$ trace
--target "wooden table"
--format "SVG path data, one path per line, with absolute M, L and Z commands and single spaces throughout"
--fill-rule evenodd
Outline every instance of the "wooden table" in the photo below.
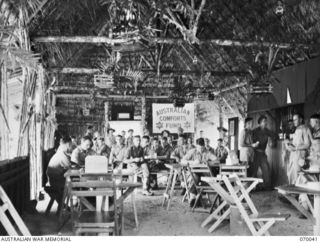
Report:
M 319 186 L 319 190 L 309 189 L 303 187 L 299 187 L 294 185 L 284 185 L 282 186 L 276 187 L 279 193 L 280 193 L 285 197 L 302 213 L 307 217 L 310 219 L 312 219 L 310 213 L 305 210 L 304 211 L 300 209 L 304 209 L 302 208 L 296 198 L 291 195 L 294 194 L 303 194 L 314 195 L 314 201 L 313 216 L 314 218 L 315 219 L 311 220 L 315 222 L 314 229 L 314 235 L 316 236 L 320 236 L 320 188 Z
M 302 170 L 301 174 L 302 173 L 309 174 L 309 175 L 313 175 L 318 179 L 316 180 L 320 181 L 320 170 L 312 170 L 308 169 L 306 170 Z
M 85 173 L 83 169 L 74 170 L 76 169 L 70 169 L 65 174 L 66 182 L 64 192 L 62 204 L 68 206 L 68 203 L 71 199 L 68 193 L 68 188 L 67 183 L 73 180 L 80 180 L 80 178 L 85 178 L 91 180 L 110 180 L 114 179 L 115 175 L 108 173 Z M 142 187 L 142 183 L 126 182 L 116 183 L 116 188 L 122 192 L 121 196 L 116 201 L 124 201 L 131 193 L 132 197 L 132 201 L 135 220 L 136 228 L 138 228 L 139 224 L 135 202 L 135 198 L 132 192 L 137 188 Z M 109 204 L 107 198 L 97 195 L 96 200 L 96 206 L 94 207 L 87 199 L 83 198 L 81 202 L 91 211 L 109 211 Z M 62 215 L 63 211 L 62 209 L 59 218 L 60 224 L 62 221 Z M 67 222 L 63 222 L 63 225 Z M 61 229 L 61 227 L 58 228 Z
M 217 208 L 205 219 L 201 225 L 201 227 L 205 227 L 207 225 L 214 219 L 216 219 L 215 223 L 209 228 L 208 232 L 210 233 L 214 231 L 222 222 L 224 220 L 230 215 L 231 211 L 230 207 L 228 207 L 225 211 L 225 208 L 228 204 L 224 199 Z M 242 178 L 240 177 L 241 182 L 249 184 L 249 186 L 245 190 L 249 193 L 255 188 L 257 184 L 262 182 L 262 179 L 256 178 Z M 213 182 L 217 182 L 222 183 L 223 181 L 222 177 L 202 177 L 201 180 L 207 183 L 211 186 L 212 181 Z M 229 195 L 228 191 L 224 191 L 222 192 L 226 194 L 224 195 Z
M 165 191 L 163 195 L 164 196 L 162 206 L 165 206 L 165 203 L 167 203 L 167 210 L 169 210 L 170 205 L 172 198 L 174 194 L 175 186 L 178 176 L 181 173 L 183 177 L 187 192 L 185 193 L 188 193 L 187 182 L 187 180 L 185 172 L 185 168 L 180 164 L 165 164 L 165 165 L 169 170 L 170 168 L 170 173 L 167 181 L 167 185 Z

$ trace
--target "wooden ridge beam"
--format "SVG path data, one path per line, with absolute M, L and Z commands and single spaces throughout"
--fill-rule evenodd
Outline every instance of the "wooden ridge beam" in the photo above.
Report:
M 200 75 L 204 73 L 210 73 L 212 77 L 213 76 L 244 76 L 249 75 L 249 72 L 245 71 L 235 71 L 229 72 L 223 71 L 205 70 L 201 72 L 200 70 L 160 70 L 160 73 L 166 75 L 180 76 L 183 75 Z M 47 71 L 52 73 L 71 74 L 88 74 L 90 75 L 102 73 L 99 69 L 95 68 L 77 68 L 67 67 L 65 68 L 52 68 L 47 70 Z M 142 69 L 140 70 L 131 70 L 133 71 L 137 71 L 142 72 L 146 74 L 157 74 L 157 70 L 155 69 Z
M 127 38 L 123 39 L 115 39 L 103 36 L 48 36 L 46 37 L 37 37 L 33 38 L 34 43 L 35 42 L 42 43 L 81 43 L 102 44 L 108 44 L 112 45 L 121 44 L 128 44 L 128 43 L 140 40 L 140 37 Z
M 38 43 L 80 43 L 103 44 L 108 44 L 113 45 L 122 44 L 126 44 L 137 41 L 142 40 L 142 37 L 136 37 L 119 39 L 115 39 L 103 36 L 47 36 L 45 37 L 35 37 L 31 40 Z M 316 46 L 311 44 L 295 43 L 294 44 L 288 43 L 273 42 L 261 41 L 244 41 L 236 40 L 214 39 L 203 39 L 199 41 L 199 44 L 210 44 L 218 46 L 241 47 L 268 47 L 272 46 L 277 47 L 283 49 L 302 48 L 306 49 Z M 143 38 L 149 40 L 150 43 L 155 44 L 159 44 L 180 45 L 186 42 L 186 40 L 179 38 Z
M 55 93 L 56 97 L 59 98 L 90 98 L 91 96 L 92 95 L 88 94 L 70 93 Z M 110 98 L 117 99 L 136 99 L 137 96 L 133 95 L 125 95 L 127 96 L 121 95 L 97 95 L 96 98 L 101 99 L 106 99 Z M 166 95 L 155 95 L 153 96 L 149 95 L 144 96 L 149 99 L 167 99 L 170 97 Z

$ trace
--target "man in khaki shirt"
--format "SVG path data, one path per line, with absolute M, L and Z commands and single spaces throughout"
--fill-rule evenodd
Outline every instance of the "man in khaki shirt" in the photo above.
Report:
M 58 198 L 59 199 L 63 198 L 62 197 L 63 192 L 65 183 L 65 179 L 64 174 L 69 168 L 71 164 L 70 161 L 68 154 L 70 152 L 71 148 L 71 138 L 69 137 L 64 137 L 60 139 L 60 144 L 56 152 L 50 160 L 46 173 L 48 177 L 48 181 L 50 185 L 55 191 Z
M 91 149 L 93 144 L 90 138 L 91 137 L 85 136 L 81 139 L 81 144 L 75 149 L 73 151 L 71 155 L 71 162 L 78 164 L 80 166 L 84 166 L 85 164 L 85 158 L 90 155 L 95 155 L 96 153 Z
M 205 143 L 203 138 L 198 138 L 196 141 L 196 148 L 189 151 L 183 158 L 181 162 L 181 164 L 186 166 L 189 165 L 195 165 L 206 164 L 209 168 L 219 163 L 219 162 L 216 156 L 205 148 Z M 188 174 L 188 182 L 190 189 L 190 202 L 189 200 L 190 207 L 193 207 L 194 205 L 197 192 L 196 188 L 194 184 L 192 184 L 192 178 L 191 174 Z M 197 185 L 200 181 L 200 175 L 194 174 L 193 175 L 194 180 Z
M 114 145 L 111 149 L 109 160 L 110 165 L 111 164 L 113 163 L 116 170 L 122 169 L 124 160 L 126 159 L 128 152 L 128 150 L 126 146 L 125 145 L 125 140 L 121 135 L 117 135 L 119 136 L 116 136 L 116 145 Z

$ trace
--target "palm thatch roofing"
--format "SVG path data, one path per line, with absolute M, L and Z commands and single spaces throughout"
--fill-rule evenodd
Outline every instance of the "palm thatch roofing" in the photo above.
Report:
M 15 21 L 8 21 L 8 17 L 18 19 L 24 17 L 20 27 L 26 27 L 32 44 L 33 53 L 41 53 L 41 61 L 48 72 L 58 77 L 53 90 L 64 93 L 89 93 L 88 88 L 93 89 L 93 75 L 110 69 L 120 76 L 131 76 L 132 85 L 121 85 L 116 93 L 123 94 L 123 90 L 132 89 L 148 95 L 165 95 L 174 89 L 196 92 L 209 91 L 224 98 L 218 100 L 217 105 L 225 106 L 227 110 L 242 114 L 246 111 L 245 105 L 247 100 L 247 83 L 253 81 L 278 82 L 272 75 L 272 71 L 314 58 L 319 56 L 320 30 L 320 2 L 316 0 L 269 0 L 265 1 L 255 0 L 214 0 L 79 0 L 1 0 L 0 5 L 2 13 L 0 21 L 3 30 L 9 26 L 18 27 Z M 116 29 L 121 22 L 120 17 L 124 10 L 133 12 L 136 18 L 135 29 L 124 33 Z M 110 94 L 107 90 L 99 94 Z

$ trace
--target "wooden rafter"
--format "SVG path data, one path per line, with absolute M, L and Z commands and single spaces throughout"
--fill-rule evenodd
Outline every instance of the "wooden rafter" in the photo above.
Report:
M 35 37 L 31 40 L 38 43 L 77 43 L 106 44 L 114 45 L 121 44 L 126 44 L 137 41 L 141 40 L 141 37 L 122 38 L 115 39 L 103 36 L 47 36 L 45 37 Z M 240 47 L 268 47 L 273 46 L 282 49 L 286 49 L 299 48 L 308 49 L 316 46 L 311 44 L 310 45 L 306 44 L 296 43 L 293 44 L 289 43 L 282 43 L 262 41 L 244 41 L 221 39 L 203 39 L 199 41 L 199 44 L 210 44 L 219 46 Z M 149 42 L 155 44 L 161 44 L 180 45 L 186 42 L 183 38 L 166 38 L 156 37 L 154 38 L 148 38 Z
M 47 71 L 54 73 L 71 74 L 69 73 L 76 74 L 95 74 L 101 72 L 101 70 L 96 68 L 52 68 Z M 161 74 L 174 75 L 179 75 L 177 76 L 186 75 L 201 75 L 201 72 L 197 70 L 160 70 Z M 210 75 L 213 76 L 244 76 L 248 75 L 248 72 L 235 71 L 233 72 L 225 72 L 210 70 L 203 70 L 203 72 L 212 74 Z M 159 71 L 155 69 L 140 69 L 142 70 L 136 70 L 145 73 L 155 74 Z

